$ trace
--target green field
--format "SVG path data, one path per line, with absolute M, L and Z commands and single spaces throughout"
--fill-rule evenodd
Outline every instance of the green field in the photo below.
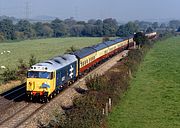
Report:
M 70 38 L 54 38 L 46 39 L 28 40 L 18 42 L 8 43 L 0 43 L 0 66 L 4 66 L 12 68 L 16 67 L 19 58 L 20 59 L 21 58 L 28 62 L 29 59 L 31 54 L 34 54 L 37 59 L 42 61 L 43 60 L 51 58 L 51 57 L 59 55 L 64 53 L 69 47 L 73 46 L 77 48 L 81 48 L 83 47 L 92 45 L 102 41 L 102 38 L 91 38 L 85 37 L 79 38 L 74 37 Z M 11 51 L 11 53 L 10 54 L 6 53 L 1 54 L 1 52 L 5 52 L 3 51 Z M 2 68 L 1 70 L 0 68 L 0 75 L 3 71 Z
M 155 45 L 146 56 L 144 61 L 141 65 L 138 71 L 135 76 L 131 82 L 131 85 L 129 89 L 123 97 L 119 104 L 115 107 L 113 111 L 110 115 L 108 119 L 108 123 L 110 128 L 180 128 L 180 37 L 175 37 L 156 43 Z

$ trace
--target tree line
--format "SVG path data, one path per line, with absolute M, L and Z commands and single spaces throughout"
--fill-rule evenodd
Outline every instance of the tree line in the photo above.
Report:
M 87 21 L 88 22 L 82 21 L 77 21 L 72 18 L 66 19 L 64 20 L 56 19 L 50 22 L 42 23 L 44 22 L 38 22 L 34 23 L 30 22 L 27 20 L 20 20 L 16 23 L 14 24 L 12 20 L 7 18 L 6 19 L 2 19 L 0 22 L 0 41 L 9 40 L 20 40 L 38 38 L 59 37 L 92 37 L 113 36 L 119 36 L 123 37 L 131 35 L 139 31 L 146 31 L 150 32 L 157 29 L 158 28 L 165 28 L 169 27 L 175 29 L 177 29 L 180 25 L 180 21 L 170 21 L 168 26 L 165 24 L 158 24 L 158 22 L 152 22 L 154 23 L 149 22 L 139 21 L 129 22 L 125 24 L 119 25 L 116 19 L 110 18 L 109 18 L 102 20 L 99 19 L 95 20 L 92 19 Z

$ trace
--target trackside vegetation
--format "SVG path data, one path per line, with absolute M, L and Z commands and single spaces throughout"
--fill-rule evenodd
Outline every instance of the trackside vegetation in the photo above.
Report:
M 180 37 L 174 37 L 163 41 L 159 41 L 159 42 L 155 44 L 153 50 L 152 48 L 145 57 L 143 62 L 137 72 L 134 76 L 130 84 L 128 91 L 124 94 L 120 103 L 114 108 L 112 112 L 108 118 L 108 126 L 111 128 L 180 128 L 180 92 L 180 49 Z
M 63 108 L 65 112 L 64 114 L 58 113 L 60 114 L 55 115 L 54 119 L 52 119 L 48 125 L 44 124 L 43 126 L 41 123 L 41 127 L 52 127 L 73 128 L 85 128 L 106 127 L 107 125 L 106 121 L 107 119 L 107 110 L 109 113 L 112 109 L 105 110 L 108 102 L 110 98 L 113 106 L 117 104 L 118 104 L 121 95 L 127 90 L 129 85 L 129 81 L 132 76 L 133 72 L 137 70 L 138 66 L 142 60 L 143 56 L 149 48 L 151 46 L 143 46 L 143 48 L 141 49 L 137 49 L 131 50 L 126 58 L 119 61 L 113 68 L 108 71 L 102 76 L 96 76 L 90 77 L 86 79 L 86 84 L 88 89 L 87 91 L 77 87 L 76 91 L 82 94 L 84 94 L 83 95 L 73 100 L 73 106 L 63 107 Z
M 102 76 L 96 76 L 87 78 L 86 83 L 88 90 L 84 90 L 80 88 L 77 88 L 76 91 L 82 94 L 82 96 L 75 98 L 72 106 L 62 107 L 65 112 L 54 115 L 54 117 L 48 124 L 41 124 L 40 122 L 40 127 L 80 128 L 86 128 L 113 127 L 111 128 L 118 127 L 148 127 L 148 124 L 154 124 L 154 126 L 161 126 L 155 124 L 158 123 L 158 120 L 150 120 L 153 119 L 158 119 L 158 115 L 163 113 L 170 113 L 175 114 L 175 118 L 172 116 L 166 118 L 166 115 L 161 115 L 162 119 L 166 119 L 163 121 L 168 121 L 169 118 L 172 122 L 167 126 L 173 125 L 174 124 L 178 126 L 178 120 L 179 115 L 176 110 L 179 105 L 177 95 L 178 90 L 174 91 L 176 95 L 172 94 L 167 91 L 163 90 L 167 86 L 160 86 L 159 90 L 166 91 L 156 94 L 158 95 L 153 95 L 152 99 L 141 100 L 145 96 L 141 95 L 146 92 L 151 94 L 155 94 L 156 90 L 150 90 L 151 85 L 150 87 L 145 86 L 145 89 L 137 88 L 133 93 L 132 89 L 135 88 L 132 84 L 134 80 L 139 77 L 137 71 L 142 70 L 142 64 L 139 70 L 139 66 L 142 61 L 149 63 L 151 60 L 144 59 L 144 57 L 148 51 L 152 48 L 154 43 L 150 41 L 145 42 L 139 49 L 135 49 L 130 51 L 127 57 L 121 60 L 112 68 L 108 71 Z M 168 108 L 172 108 L 174 109 L 167 109 L 167 112 L 156 108 L 159 106 L 152 106 L 158 103 L 162 101 L 156 97 L 163 96 L 166 100 L 163 101 L 163 104 Z M 137 95 L 131 97 L 133 102 L 129 102 L 125 103 L 123 110 L 120 110 L 119 106 L 125 102 L 126 95 L 130 92 Z M 149 104 L 148 112 L 156 110 L 156 115 L 143 116 L 142 112 L 146 112 L 146 108 Z M 141 79 L 146 82 L 140 85 L 143 86 L 150 83 L 152 81 L 145 81 L 149 79 L 145 79 L 146 75 L 144 73 Z M 163 34 L 158 40 L 164 40 L 172 34 Z M 175 95 L 172 97 L 175 101 L 174 104 L 167 98 L 171 98 L 167 95 Z M 154 75 L 155 72 L 148 71 L 153 74 L 151 75 L 164 77 L 163 75 L 158 73 Z M 152 102 L 147 105 L 142 106 L 143 102 L 147 103 L 150 101 L 154 101 L 154 104 Z M 154 81 L 154 85 L 160 81 L 163 83 L 163 79 Z M 136 105 L 139 105 L 139 110 L 135 111 L 133 107 L 136 107 Z M 170 85 L 169 91 L 173 90 L 173 85 Z M 137 119 L 138 113 L 140 113 L 138 120 L 133 121 L 133 119 Z M 136 112 L 131 116 L 131 110 Z M 126 121 L 123 117 L 131 118 Z M 161 63 L 155 63 L 157 67 Z M 178 83 L 174 85 L 178 88 Z M 167 78 L 168 73 L 164 74 Z M 142 124 L 138 122 L 143 122 L 144 124 L 140 125 Z M 109 112 L 112 113 L 109 117 Z M 135 81 L 137 82 L 141 83 L 141 81 Z M 111 100 L 111 106 L 109 104 Z M 173 124 L 173 120 L 176 119 Z M 163 48 L 165 51 L 166 47 Z M 170 46 L 172 44 L 167 44 Z M 149 59 L 154 59 L 153 57 Z M 169 70 L 165 72 L 168 72 L 171 70 Z M 127 107 L 129 109 L 126 111 Z M 167 84 L 166 81 L 164 84 Z M 130 80 L 133 79 L 133 81 Z M 134 122 L 137 121 L 137 123 Z M 136 124 L 139 123 L 139 125 Z

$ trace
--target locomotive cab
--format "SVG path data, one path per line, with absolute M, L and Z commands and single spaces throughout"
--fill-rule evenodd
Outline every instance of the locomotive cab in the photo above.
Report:
M 38 67 L 33 67 L 28 71 L 27 76 L 26 92 L 28 97 L 30 99 L 38 98 L 41 99 L 49 97 L 49 96 L 54 89 L 55 88 L 54 86 L 55 80 L 54 82 L 55 74 L 55 73 L 51 71 L 49 71 L 45 68 L 42 67 L 38 69 L 44 69 L 44 71 L 42 70 L 34 70 Z

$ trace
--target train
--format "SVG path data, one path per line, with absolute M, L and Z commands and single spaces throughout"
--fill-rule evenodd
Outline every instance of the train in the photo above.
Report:
M 63 90 L 63 88 L 71 84 L 77 80 L 77 79 L 82 77 L 82 76 L 90 71 L 95 67 L 96 67 L 113 56 L 131 47 L 132 47 L 136 46 L 135 45 L 134 39 L 133 41 L 134 36 L 128 36 L 130 37 L 122 38 L 118 38 L 113 40 L 102 42 L 98 44 L 92 46 L 86 47 L 71 53 L 57 56 L 43 62 L 35 64 L 36 65 L 31 66 L 27 73 L 26 92 L 27 96 L 29 100 L 37 99 L 44 102 L 47 102 L 56 95 Z M 157 33 L 146 33 L 146 37 L 150 38 L 154 37 Z

